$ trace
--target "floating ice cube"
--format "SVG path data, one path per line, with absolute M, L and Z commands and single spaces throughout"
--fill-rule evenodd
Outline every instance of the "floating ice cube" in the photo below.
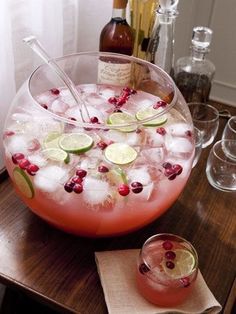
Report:
M 47 162 L 47 158 L 46 160 L 42 155 L 38 154 L 33 154 L 29 156 L 28 155 L 28 159 L 31 163 L 35 164 L 41 168 L 42 167 L 46 166 Z
M 55 98 L 55 97 L 51 92 L 47 92 L 45 93 L 44 93 L 40 95 L 37 96 L 36 99 L 38 103 L 43 104 L 49 105 Z
M 144 184 L 143 189 L 140 193 L 136 194 L 135 195 L 136 199 L 143 200 L 149 200 L 152 194 L 154 187 L 154 183 L 152 182 L 147 185 L 145 185 Z
M 137 132 L 129 132 L 131 133 L 126 133 L 126 138 L 125 142 L 130 145 L 132 146 L 139 145 L 141 142 L 141 135 L 136 133 Z
M 15 113 L 12 115 L 12 119 L 20 123 L 22 123 L 30 121 L 32 118 L 31 116 L 25 113 Z
M 186 137 L 186 132 L 190 130 L 190 126 L 184 123 L 178 123 L 170 125 L 166 128 L 166 129 L 168 133 L 172 134 L 173 136 L 177 136 Z
M 164 160 L 165 154 L 164 148 L 160 147 L 161 148 L 157 147 L 153 148 L 143 149 L 141 153 L 141 156 L 145 157 L 147 163 L 151 163 L 158 164 L 162 162 Z
M 69 118 L 74 118 L 79 121 L 82 122 L 80 109 L 79 106 L 75 105 L 77 106 L 74 106 L 70 108 L 65 112 L 65 116 Z
M 111 88 L 104 88 L 101 92 L 103 96 L 107 99 L 111 98 L 109 97 L 114 97 L 115 95 L 115 90 Z
M 76 118 L 76 120 L 82 122 L 82 119 L 80 110 L 79 106 L 75 106 L 70 108 L 65 112 L 65 115 L 69 118 L 74 117 L 72 118 Z M 99 121 L 100 122 L 104 122 L 104 117 L 101 111 L 90 106 L 86 106 L 89 114 L 90 118 L 95 117 L 97 117 Z M 85 108 L 83 106 L 82 111 L 83 116 L 86 120 L 88 118 L 87 115 Z
M 60 95 L 60 99 L 70 107 L 76 106 L 77 104 L 77 103 L 73 97 L 71 93 L 68 89 L 63 89 L 62 91 L 61 89 Z
M 33 122 L 28 123 L 27 126 L 28 131 L 26 132 L 32 132 L 32 135 L 35 135 L 35 137 L 39 137 L 39 139 L 42 135 L 47 134 L 50 132 L 56 132 L 60 133 L 63 132 L 63 123 L 59 122 L 52 118 L 43 116 L 39 115 L 41 116 L 35 116 L 32 121 Z
M 85 85 L 80 85 L 79 88 L 79 90 L 85 92 L 85 93 L 89 93 L 96 92 L 97 90 L 97 85 L 95 84 L 83 84 Z
M 151 178 L 148 172 L 147 166 L 146 168 L 145 166 L 143 167 L 131 169 L 128 172 L 128 178 L 130 182 L 139 182 L 143 184 L 143 185 L 147 185 L 151 182 Z
M 64 102 L 61 100 L 57 99 L 53 101 L 51 105 L 51 110 L 55 113 L 65 113 L 68 108 L 68 105 Z
M 84 181 L 84 189 L 83 194 L 84 200 L 88 203 L 92 205 L 100 204 L 104 203 L 109 196 L 109 185 L 107 182 L 97 179 L 89 177 L 86 177 Z
M 15 135 L 10 137 L 7 144 L 7 148 L 11 154 L 18 153 L 20 153 L 27 154 L 28 148 L 28 144 L 31 139 L 32 138 L 27 137 L 24 135 Z
M 158 133 L 157 133 L 155 128 L 149 128 L 151 129 L 147 129 L 145 130 L 147 137 L 147 143 L 151 146 L 159 147 L 164 146 L 164 136 Z
M 193 147 L 190 141 L 186 138 L 181 138 L 173 137 L 167 141 L 166 142 L 166 146 L 167 150 L 171 151 L 173 153 L 191 153 L 193 149 Z
M 125 142 L 126 140 L 126 133 L 120 131 L 114 130 L 110 130 L 106 132 L 104 132 L 104 138 L 106 141 L 119 142 Z
M 69 176 L 68 171 L 64 168 L 54 165 L 50 165 L 52 166 L 47 166 L 43 168 L 40 168 L 36 175 L 34 177 L 34 183 L 36 187 L 46 192 L 54 192 L 61 186 L 62 182 L 63 182 L 67 180 Z

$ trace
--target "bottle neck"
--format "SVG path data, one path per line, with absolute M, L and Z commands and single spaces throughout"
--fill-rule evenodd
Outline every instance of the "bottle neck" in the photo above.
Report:
M 126 19 L 126 8 L 113 8 L 112 13 L 112 18 L 118 18 L 124 20 Z
M 192 46 L 191 55 L 193 60 L 196 61 L 201 61 L 205 59 L 206 55 L 207 54 L 209 50 L 207 49 L 202 49 L 198 47 Z

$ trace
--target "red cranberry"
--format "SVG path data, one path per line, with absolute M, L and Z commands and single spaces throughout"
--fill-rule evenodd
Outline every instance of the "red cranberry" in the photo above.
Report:
M 113 112 L 115 113 L 118 112 L 122 113 L 122 110 L 118 108 L 117 108 L 116 109 L 115 108 Z
M 165 168 L 164 175 L 168 177 L 172 175 L 173 174 L 177 175 L 176 174 L 174 171 L 172 166 L 168 168 Z
M 176 175 L 180 175 L 181 174 L 183 169 L 181 165 L 177 164 L 174 164 L 172 167 L 172 168 Z
M 76 171 L 76 175 L 81 178 L 83 178 L 87 175 L 87 171 L 83 169 L 77 169 Z
M 176 173 L 172 173 L 172 174 L 168 176 L 168 180 L 174 180 L 176 178 L 177 174 Z
M 82 184 L 78 183 L 74 185 L 73 190 L 75 193 L 79 194 L 83 192 L 83 188 Z
M 118 188 L 118 190 L 119 194 L 123 196 L 127 196 L 129 194 L 130 190 L 128 185 L 124 184 L 120 184 Z
M 109 171 L 109 170 L 106 166 L 102 165 L 101 164 L 98 168 L 98 171 L 102 173 L 110 172 Z
M 142 131 L 142 130 L 138 128 L 138 130 L 137 128 L 135 132 L 138 134 L 143 132 Z
M 31 140 L 28 147 L 28 151 L 32 152 L 37 150 L 41 147 L 40 142 L 36 139 L 32 139 L 34 140 Z
M 60 92 L 57 88 L 53 88 L 50 90 L 52 94 L 57 95 L 61 94 L 60 93 Z
M 190 285 L 190 281 L 188 277 L 183 277 L 185 278 L 181 278 L 180 281 L 183 285 L 184 287 L 188 287 Z
M 166 133 L 166 132 L 165 128 L 161 127 L 160 127 L 156 129 L 156 132 L 161 135 L 165 135 Z
M 39 167 L 37 165 L 33 164 L 29 164 L 29 165 L 26 170 L 27 170 L 27 172 L 31 175 L 35 175 L 38 170 L 39 170 Z
M 18 164 L 19 161 L 25 158 L 24 154 L 20 153 L 15 153 L 14 155 L 13 153 L 12 160 L 14 164 Z
M 41 104 L 42 107 L 47 110 L 48 108 L 49 107 L 45 104 Z
M 166 263 L 166 267 L 170 269 L 174 269 L 175 265 L 172 261 L 167 261 Z
M 77 121 L 77 119 L 73 117 L 68 118 L 73 121 Z
M 83 183 L 82 182 L 82 178 L 78 177 L 80 176 L 75 176 L 73 177 L 72 177 L 71 181 L 77 184 Z
M 14 135 L 15 133 L 15 132 L 10 130 L 6 130 L 4 133 L 4 135 L 5 137 Z
M 116 105 L 120 107 L 121 106 L 122 106 L 126 103 L 127 99 L 127 98 L 123 96 L 119 98 Z
M 30 163 L 27 159 L 24 158 L 20 160 L 19 163 L 18 162 L 20 168 L 24 170 L 27 168 L 29 168 L 27 167 L 31 164 Z
M 95 117 L 91 117 L 90 120 L 90 122 L 94 124 L 94 123 L 98 123 L 99 122 L 98 118 L 94 116 Z
M 167 106 L 167 103 L 164 101 L 158 101 L 157 103 L 153 105 L 154 110 L 155 109 L 159 109 L 157 108 L 163 107 L 163 108 Z
M 102 150 L 104 150 L 108 145 L 103 141 L 101 141 L 97 143 L 97 147 L 98 147 Z
M 189 130 L 188 130 L 184 133 L 189 137 L 193 136 L 192 135 L 192 132 Z
M 176 257 L 176 256 L 175 252 L 171 251 L 167 251 L 166 253 L 165 251 L 165 255 L 166 259 L 170 260 L 174 260 Z
M 65 182 L 64 188 L 66 192 L 71 193 L 72 192 L 75 185 L 75 183 L 71 182 L 67 182 L 66 184 Z
M 173 247 L 173 243 L 171 241 L 167 240 L 163 242 L 162 247 L 166 250 L 168 251 L 172 249 Z
M 117 98 L 115 97 L 110 97 L 108 100 L 109 103 L 112 104 L 116 104 L 117 102 Z
M 163 168 L 167 169 L 172 167 L 172 164 L 168 162 L 166 162 L 162 164 Z
M 143 263 L 139 265 L 139 270 L 141 274 L 144 274 L 148 272 L 149 271 L 150 271 L 149 267 L 145 264 Z
M 142 192 L 143 188 L 143 187 L 142 183 L 138 182 L 133 182 L 131 183 L 132 191 L 133 193 L 137 194 L 141 192 Z
M 125 87 L 124 86 L 123 91 L 129 94 L 131 94 L 131 89 L 129 87 Z

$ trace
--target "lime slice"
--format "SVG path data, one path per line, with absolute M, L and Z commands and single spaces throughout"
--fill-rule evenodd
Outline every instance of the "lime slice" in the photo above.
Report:
M 123 184 L 121 183 L 127 184 L 128 180 L 126 174 L 124 170 L 118 167 L 117 168 L 111 169 L 107 174 L 108 179 L 113 183 L 116 185 Z
M 50 159 L 55 161 L 69 163 L 69 154 L 63 150 L 59 148 L 50 148 L 43 150 L 42 153 L 44 156 Z
M 43 146 L 45 149 L 48 148 L 59 148 L 59 142 L 58 144 L 59 138 L 61 135 L 61 134 L 57 132 L 50 132 L 46 137 L 43 142 Z
M 175 266 L 173 269 L 166 267 L 166 260 L 162 262 L 162 265 L 166 274 L 173 279 L 178 279 L 190 275 L 193 270 L 195 267 L 195 259 L 193 255 L 190 251 L 183 249 L 176 249 L 174 251 L 176 255 L 176 256 L 173 262 L 174 262 Z
M 115 125 L 113 126 L 117 125 L 128 124 L 133 123 L 137 121 L 134 116 L 124 112 L 114 112 L 116 113 L 112 113 L 108 118 L 108 124 Z M 137 126 L 135 125 L 128 125 L 130 126 L 125 126 L 117 129 L 123 132 L 132 132 L 136 130 Z
M 155 115 L 163 111 L 163 108 L 155 109 L 151 106 L 150 107 L 143 109 L 139 110 L 136 114 L 136 117 L 139 121 L 150 118 Z M 167 121 L 167 117 L 164 113 L 162 116 L 155 118 L 152 120 L 143 123 L 144 126 L 158 126 L 163 124 Z
M 122 165 L 128 164 L 135 160 L 137 158 L 137 154 L 136 150 L 127 144 L 123 143 L 114 143 L 107 146 L 107 148 L 105 150 L 105 156 L 107 159 L 109 161 L 115 164 Z
M 32 184 L 29 178 L 25 172 L 21 169 L 17 167 L 13 169 L 13 178 L 16 185 L 20 191 L 25 197 L 29 198 L 33 198 L 34 194 L 34 189 Z
M 59 142 L 59 144 L 60 148 L 67 152 L 74 153 L 78 154 L 83 153 L 89 150 L 93 145 L 93 140 L 91 137 L 84 133 L 72 133 L 70 134 L 64 134 L 60 137 Z

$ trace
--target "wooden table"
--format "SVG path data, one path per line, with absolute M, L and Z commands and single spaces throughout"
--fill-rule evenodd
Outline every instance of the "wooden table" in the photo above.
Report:
M 211 147 L 204 149 L 199 163 L 193 170 L 185 189 L 173 206 L 160 218 L 141 230 L 125 236 L 106 239 L 87 239 L 66 234 L 51 227 L 29 211 L 16 195 L 13 190 L 10 182 L 7 178 L 0 186 L 0 281 L 8 286 L 23 290 L 49 306 L 63 313 L 98 314 L 107 313 L 103 292 L 97 271 L 94 256 L 94 251 L 136 248 L 140 248 L 143 242 L 154 233 L 169 232 L 180 235 L 192 242 L 199 254 L 200 268 L 209 287 L 224 309 L 224 313 L 230 313 L 235 298 L 236 232 L 236 194 L 218 191 L 209 185 L 205 173 L 206 160 Z M 227 120 L 221 117 L 218 138 L 221 136 L 222 130 Z M 228 107 L 232 114 L 236 114 L 236 108 Z M 225 108 L 219 105 L 219 109 Z

